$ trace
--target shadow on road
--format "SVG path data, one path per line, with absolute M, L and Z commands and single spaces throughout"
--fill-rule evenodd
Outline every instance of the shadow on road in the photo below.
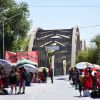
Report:
M 65 80 L 65 78 L 58 78 L 55 80 Z
M 83 98 L 83 96 L 73 96 L 79 98 Z

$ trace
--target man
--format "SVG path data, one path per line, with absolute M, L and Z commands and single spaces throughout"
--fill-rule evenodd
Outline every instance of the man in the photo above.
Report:
M 69 81 L 72 80 L 73 76 L 73 69 L 72 67 L 69 71 Z
M 49 71 L 49 76 L 51 79 L 51 83 L 53 83 L 53 70 L 50 66 Z

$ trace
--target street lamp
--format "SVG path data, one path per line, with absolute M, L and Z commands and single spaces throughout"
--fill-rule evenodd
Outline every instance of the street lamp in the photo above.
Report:
M 5 47 L 4 40 L 5 42 L 4 38 L 4 34 L 5 34 L 4 30 L 5 26 L 4 28 L 5 21 L 9 20 L 23 13 L 18 13 L 20 14 L 17 14 L 13 16 L 3 20 L 2 22 L 3 26 L 3 59 L 5 59 Z

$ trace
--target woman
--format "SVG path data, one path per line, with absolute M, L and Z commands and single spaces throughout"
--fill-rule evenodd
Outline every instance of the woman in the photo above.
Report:
M 87 69 L 85 72 L 84 80 L 83 78 L 84 82 L 84 84 L 83 85 L 85 90 L 91 90 L 92 88 L 93 78 Z
M 24 67 L 20 67 L 19 70 L 19 92 L 17 94 L 25 94 L 25 86 L 26 82 L 25 84 L 26 76 L 26 69 L 25 71 Z M 23 89 L 22 92 L 23 93 L 21 93 L 21 89 Z
M 13 94 L 13 86 L 15 89 L 15 95 L 17 91 L 16 85 L 17 83 L 17 77 L 15 69 L 14 70 L 13 66 L 11 72 L 10 70 L 9 79 L 11 87 L 11 94 Z
M 73 73 L 72 77 L 73 75 L 72 81 L 73 79 L 73 86 L 74 84 L 76 89 L 77 87 L 79 75 L 79 71 L 75 66 L 74 68 Z
M 6 88 L 7 83 L 6 82 L 6 72 L 4 68 L 5 67 L 1 67 L 1 78 L 2 76 L 1 80 L 2 78 L 3 88 Z

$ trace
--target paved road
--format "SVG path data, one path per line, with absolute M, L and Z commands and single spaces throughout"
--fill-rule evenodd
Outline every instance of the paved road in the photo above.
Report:
M 31 85 L 30 87 L 26 87 L 26 94 L 18 95 L 12 95 L 0 96 L 0 100 L 92 100 L 92 98 L 88 97 L 79 97 L 79 93 L 78 90 L 76 90 L 71 86 L 67 80 L 68 79 L 64 80 L 63 79 L 62 77 L 56 77 L 53 84 L 50 82 L 50 81 L 49 79 L 47 83 L 40 83 L 36 84 L 36 83 Z

